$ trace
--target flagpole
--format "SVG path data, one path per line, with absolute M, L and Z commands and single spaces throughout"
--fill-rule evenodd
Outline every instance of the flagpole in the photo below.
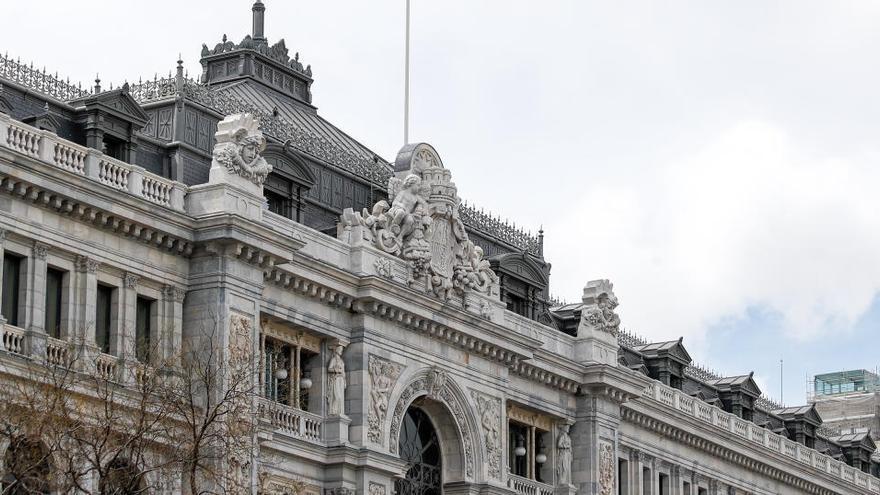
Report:
M 406 24 L 405 29 L 405 86 L 404 109 L 404 145 L 408 144 L 409 140 L 409 101 L 410 79 L 410 0 L 405 0 L 406 8 L 405 20 Z

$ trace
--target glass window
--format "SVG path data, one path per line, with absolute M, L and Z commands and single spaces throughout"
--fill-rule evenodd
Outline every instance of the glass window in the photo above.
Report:
M 150 357 L 150 353 L 152 342 L 151 337 L 152 327 L 151 323 L 153 306 L 155 301 L 144 297 L 137 297 L 136 320 L 135 350 L 137 359 L 142 362 L 148 362 Z
M 12 254 L 4 253 L 3 266 L 2 315 L 10 325 L 19 326 L 19 301 L 21 258 Z
M 47 269 L 46 284 L 45 317 L 44 327 L 49 336 L 56 338 L 60 338 L 61 328 L 61 315 L 63 287 L 65 272 L 50 267 Z
M 291 366 L 292 346 L 274 339 L 265 338 L 265 367 L 264 371 L 265 397 L 271 400 L 288 405 L 294 405 L 291 401 L 291 383 L 293 375 Z
M 99 285 L 97 289 L 95 325 L 95 334 L 96 344 L 103 353 L 110 354 L 111 320 L 112 315 L 111 310 L 115 288 L 109 286 Z
M 395 492 L 399 495 L 440 495 L 442 491 L 441 452 L 436 430 L 428 417 L 421 409 L 410 407 L 403 419 L 399 439 L 399 447 L 400 457 L 406 464 L 406 474 L 404 478 L 395 481 Z
M 509 436 L 508 443 L 509 451 L 508 460 L 511 473 L 518 476 L 528 477 L 528 468 L 527 443 L 529 432 L 527 426 L 510 421 L 508 431 Z

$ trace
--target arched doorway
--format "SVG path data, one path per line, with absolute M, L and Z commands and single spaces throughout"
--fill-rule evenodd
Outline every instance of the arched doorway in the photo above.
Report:
M 5 471 L 2 480 L 3 493 L 7 495 L 26 495 L 47 494 L 51 493 L 52 464 L 50 458 L 50 453 L 40 441 L 24 437 L 14 437 L 7 449 L 4 458 Z
M 439 438 L 433 423 L 425 412 L 421 408 L 410 405 L 402 421 L 399 438 L 399 453 L 402 460 L 406 462 L 406 474 L 404 478 L 395 481 L 395 491 L 397 495 L 440 495 L 442 491 L 442 456 Z

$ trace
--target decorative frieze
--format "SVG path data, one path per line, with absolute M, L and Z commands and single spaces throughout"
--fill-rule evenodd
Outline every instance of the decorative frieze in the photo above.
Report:
M 481 429 L 483 435 L 486 448 L 486 455 L 488 466 L 488 473 L 491 478 L 497 479 L 501 479 L 501 471 L 503 455 L 501 442 L 502 420 L 502 414 L 501 399 L 489 396 L 471 389 L 471 394 L 476 404 L 480 419 Z

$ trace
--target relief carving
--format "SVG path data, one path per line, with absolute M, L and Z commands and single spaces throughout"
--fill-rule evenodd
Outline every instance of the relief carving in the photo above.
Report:
M 377 258 L 374 264 L 375 269 L 377 274 L 381 277 L 388 279 L 393 279 L 393 265 L 390 259 L 384 258 Z
M 480 417 L 481 426 L 485 441 L 488 464 L 488 473 L 490 477 L 497 479 L 501 478 L 502 455 L 501 440 L 500 434 L 502 425 L 501 408 L 501 400 L 497 398 L 491 397 L 472 390 L 471 392 L 477 407 Z
M 387 411 L 390 392 L 402 369 L 401 365 L 370 354 L 368 362 L 368 369 L 371 381 L 370 394 L 370 407 L 368 415 L 368 439 L 374 443 L 383 444 L 382 430 Z M 392 442 L 392 446 L 396 447 L 396 443 Z
M 440 397 L 440 393 L 446 387 L 447 376 L 446 372 L 436 367 L 429 370 L 426 381 L 427 394 L 429 398 L 436 400 Z
M 385 495 L 386 491 L 385 489 L 385 485 L 370 481 L 368 489 L 368 495 Z
M 615 456 L 613 444 L 601 442 L 599 445 L 599 495 L 612 495 L 614 487 L 615 463 Z

